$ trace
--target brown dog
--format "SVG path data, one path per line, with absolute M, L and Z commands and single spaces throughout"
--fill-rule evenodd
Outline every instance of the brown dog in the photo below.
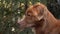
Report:
M 36 34 L 60 34 L 60 20 L 56 19 L 49 11 L 45 5 L 41 4 L 36 4 L 34 5 L 29 7 L 26 12 L 25 15 L 24 19 L 20 22 L 19 23 L 21 28 L 32 27 L 34 27 L 36 32 Z

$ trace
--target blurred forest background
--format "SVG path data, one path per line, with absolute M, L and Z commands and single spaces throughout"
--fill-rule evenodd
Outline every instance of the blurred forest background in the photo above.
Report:
M 0 34 L 34 34 L 31 29 L 32 28 L 27 28 L 23 31 L 20 32 L 19 25 L 18 23 L 17 25 L 17 21 L 20 19 L 21 19 L 29 5 L 32 5 L 38 2 L 40 2 L 44 4 L 45 4 L 55 17 L 59 19 L 60 17 L 60 0 L 0 0 Z

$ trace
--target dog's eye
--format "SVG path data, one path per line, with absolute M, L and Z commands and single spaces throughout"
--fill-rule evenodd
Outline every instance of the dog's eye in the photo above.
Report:
M 27 17 L 28 16 L 31 16 L 33 14 L 31 13 L 33 12 L 30 11 L 26 12 Z
M 32 16 L 29 14 L 27 14 L 27 16 Z

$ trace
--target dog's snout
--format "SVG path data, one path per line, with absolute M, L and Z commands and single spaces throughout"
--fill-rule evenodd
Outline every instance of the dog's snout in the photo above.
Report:
M 21 25 L 23 22 L 24 21 L 18 21 L 17 23 Z
M 20 21 L 19 23 L 20 27 L 22 27 L 26 25 L 25 21 Z

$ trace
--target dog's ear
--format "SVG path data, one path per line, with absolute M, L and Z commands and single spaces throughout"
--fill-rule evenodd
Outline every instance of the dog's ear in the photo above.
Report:
M 39 14 L 40 16 L 44 14 L 44 7 L 41 6 L 41 5 L 37 5 L 35 6 L 39 12 L 38 16 Z
M 44 8 L 40 6 L 38 6 L 37 9 L 39 11 L 38 18 L 40 21 L 44 16 Z
M 35 9 L 36 7 L 36 10 L 40 13 L 37 15 L 43 15 L 44 13 L 44 6 L 40 4 L 37 4 L 33 6 Z
M 40 10 L 39 14 L 40 16 L 44 14 L 44 8 L 40 8 L 39 12 Z

